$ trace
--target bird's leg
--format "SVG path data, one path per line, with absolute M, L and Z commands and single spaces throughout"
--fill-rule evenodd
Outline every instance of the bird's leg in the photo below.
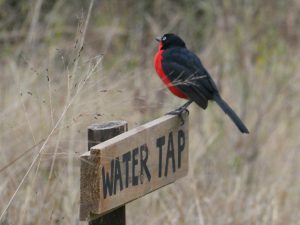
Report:
M 189 113 L 189 110 L 188 112 L 187 108 L 193 101 L 194 100 L 190 100 L 178 108 L 170 112 L 166 113 L 166 115 L 178 115 L 180 118 L 182 122 L 182 126 L 184 124 L 184 120 L 182 116 L 182 113 L 186 111 Z
M 187 108 L 193 101 L 194 100 L 190 100 L 178 108 L 172 111 L 167 113 L 167 115 L 179 115 L 183 113 L 184 111 L 188 111 Z

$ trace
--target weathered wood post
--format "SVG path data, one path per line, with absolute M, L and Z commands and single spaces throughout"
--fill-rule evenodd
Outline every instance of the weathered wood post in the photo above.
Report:
M 81 161 L 80 176 L 80 221 L 89 221 L 89 225 L 125 225 L 125 204 L 137 199 L 167 185 L 172 183 L 186 175 L 188 171 L 188 141 L 189 137 L 188 128 L 188 112 L 181 114 L 181 118 L 175 115 L 166 115 L 130 130 L 127 132 L 127 123 L 123 121 L 119 122 L 111 122 L 104 124 L 90 126 L 88 133 L 90 151 L 86 152 L 80 156 Z
M 88 151 L 92 147 L 96 145 L 112 138 L 118 135 L 127 131 L 128 129 L 128 125 L 126 121 L 113 121 L 109 122 L 100 124 L 94 124 L 88 127 Z M 91 218 L 90 222 L 89 220 L 89 225 L 124 225 L 126 224 L 125 213 L 125 205 L 122 206 L 105 215 L 95 219 Z M 97 217 L 97 215 L 91 215 L 91 217 Z M 82 161 L 82 164 L 87 163 Z

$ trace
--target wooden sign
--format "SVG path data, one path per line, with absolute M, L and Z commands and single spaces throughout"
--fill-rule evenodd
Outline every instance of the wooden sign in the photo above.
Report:
M 184 122 L 177 116 L 167 115 L 131 130 L 106 141 L 91 148 L 92 149 L 81 156 L 80 199 L 80 220 L 89 220 L 93 214 L 103 215 L 111 210 L 116 208 L 155 190 L 169 184 L 186 175 L 188 170 L 188 112 L 182 115 Z

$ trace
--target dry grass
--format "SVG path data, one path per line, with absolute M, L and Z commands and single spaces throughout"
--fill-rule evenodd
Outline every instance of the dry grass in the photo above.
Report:
M 24 23 L 0 33 L 1 54 L 0 111 L 0 213 L 9 207 L 1 219 L 0 224 L 79 224 L 79 155 L 87 150 L 86 127 L 91 124 L 118 119 L 128 120 L 131 128 L 157 117 L 183 103 L 169 94 L 155 75 L 152 60 L 156 47 L 153 37 L 169 31 L 175 32 L 183 36 L 189 46 L 201 56 L 202 60 L 217 82 L 224 97 L 242 117 L 250 128 L 250 135 L 241 135 L 219 108 L 212 103 L 205 112 L 193 105 L 190 111 L 190 164 L 189 175 L 173 185 L 166 187 L 128 205 L 127 210 L 128 224 L 250 224 L 300 224 L 300 185 L 299 172 L 300 158 L 299 149 L 300 111 L 299 107 L 300 89 L 299 46 L 299 25 L 300 5 L 296 0 L 286 3 L 275 1 L 240 3 L 213 1 L 209 3 L 194 1 L 181 1 L 177 4 L 166 1 L 140 1 L 136 4 L 125 1 L 105 1 L 71 7 L 70 3 L 58 0 L 46 10 L 44 1 L 37 0 L 35 5 L 23 7 L 28 10 Z M 8 16 L 5 21 L 0 10 L 1 28 L 11 23 Z M 89 15 L 89 6 L 93 10 Z

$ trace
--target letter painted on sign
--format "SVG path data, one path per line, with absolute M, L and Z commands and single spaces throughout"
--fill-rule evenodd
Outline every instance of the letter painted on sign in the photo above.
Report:
M 136 172 L 136 167 L 138 163 L 138 158 L 137 158 L 139 151 L 138 147 L 137 149 L 136 147 L 134 150 L 133 148 L 132 155 L 132 185 L 134 186 L 138 185 L 138 179 L 139 177 L 137 176 L 135 170 Z
M 107 191 L 111 197 L 113 189 L 113 179 L 114 167 L 114 163 L 115 159 L 111 160 L 111 170 L 110 175 L 109 177 L 109 173 L 105 173 L 105 169 L 106 168 L 102 167 L 102 175 L 103 187 L 104 187 L 103 189 L 103 194 L 105 199 L 107 196 Z
M 169 134 L 168 140 L 167 153 L 166 158 L 165 171 L 164 175 L 167 176 L 168 174 L 168 169 L 169 161 L 171 158 L 172 166 L 172 170 L 174 174 L 175 170 L 175 155 L 174 150 L 173 135 L 171 131 Z
M 145 144 L 140 147 L 140 156 L 141 170 L 140 168 L 141 172 L 141 176 L 143 177 L 145 171 L 148 181 L 152 180 L 151 179 L 151 175 L 148 166 L 147 168 L 148 152 L 148 148 L 146 144 Z M 143 184 L 143 180 L 141 177 L 141 184 Z
M 120 164 L 119 157 L 116 157 L 115 162 L 115 168 L 114 173 L 115 171 L 114 178 L 114 194 L 116 194 L 117 186 L 118 181 L 120 186 L 120 191 L 124 190 L 123 189 L 122 177 Z
M 126 152 L 128 153 L 123 154 L 123 162 L 125 162 L 125 188 L 128 188 L 129 184 L 129 161 L 131 161 L 131 151 Z
M 178 168 L 181 168 L 181 156 L 183 151 L 185 147 L 185 135 L 183 131 L 181 130 L 179 130 L 178 133 Z
M 162 148 L 165 143 L 165 136 L 161 136 L 163 137 L 159 137 L 156 142 L 156 146 L 159 148 L 159 166 L 158 173 L 158 177 L 161 177 L 162 169 L 162 150 L 163 150 Z

